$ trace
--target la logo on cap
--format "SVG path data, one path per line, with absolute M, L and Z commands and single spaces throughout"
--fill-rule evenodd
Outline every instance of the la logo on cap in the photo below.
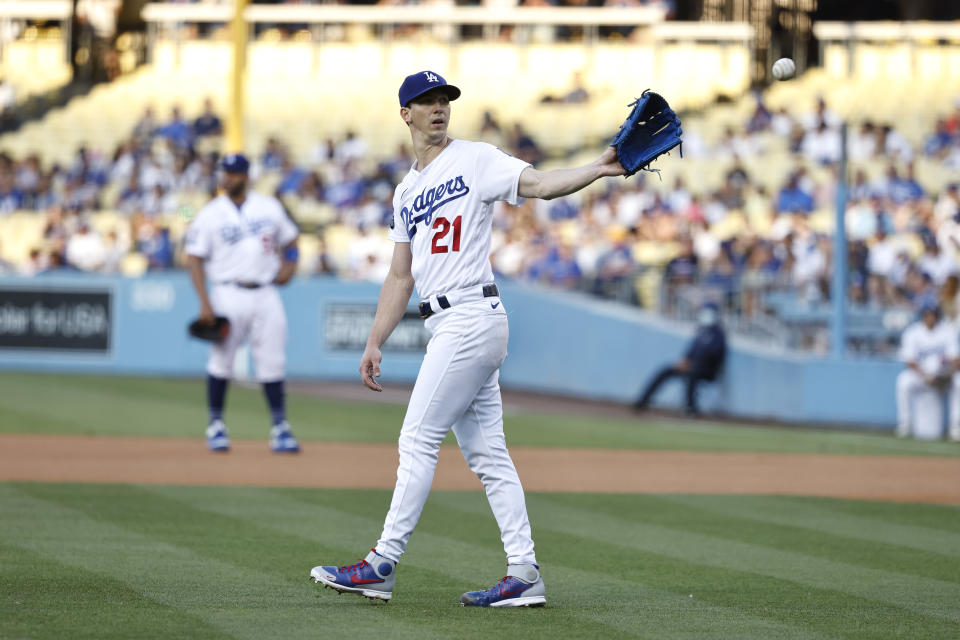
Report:
M 434 83 L 438 82 L 438 77 L 434 74 L 428 71 L 424 72 L 429 82 Z

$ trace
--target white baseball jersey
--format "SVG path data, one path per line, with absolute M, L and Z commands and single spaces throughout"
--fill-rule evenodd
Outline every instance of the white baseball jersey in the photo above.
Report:
M 200 210 L 190 225 L 185 244 L 185 253 L 205 259 L 205 276 L 214 283 L 233 282 L 268 284 L 274 279 L 281 265 L 277 249 L 291 243 L 298 235 L 298 229 L 275 198 L 248 191 L 246 199 L 239 208 L 225 195 L 220 195 Z
M 923 322 L 919 321 L 910 325 L 904 332 L 901 339 L 900 359 L 908 363 L 915 363 L 927 375 L 936 375 L 944 371 L 948 366 L 949 362 L 960 357 L 960 345 L 955 330 L 949 323 L 943 322 L 938 323 L 932 330 L 927 328 Z
M 515 205 L 521 202 L 518 192 L 519 175 L 529 164 L 512 156 L 489 144 L 453 139 L 422 172 L 412 168 L 397 187 L 393 201 L 394 213 L 389 238 L 396 242 L 411 243 L 412 261 L 411 270 L 420 299 L 494 281 L 490 259 L 493 202 L 500 200 Z

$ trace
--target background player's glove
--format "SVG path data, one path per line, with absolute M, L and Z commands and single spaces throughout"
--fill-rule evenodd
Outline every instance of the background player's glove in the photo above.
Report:
M 682 132 L 680 120 L 662 96 L 646 89 L 636 101 L 630 104 L 633 108 L 611 144 L 615 147 L 618 161 L 626 171 L 625 177 L 630 176 L 641 170 L 652 170 L 648 168 L 649 164 L 658 157 L 682 143 L 681 136 Z
M 218 343 L 222 342 L 227 336 L 230 330 L 230 324 L 228 319 L 223 316 L 217 316 L 212 324 L 203 322 L 199 319 L 192 321 L 188 326 L 188 334 L 193 337 L 203 340 Z

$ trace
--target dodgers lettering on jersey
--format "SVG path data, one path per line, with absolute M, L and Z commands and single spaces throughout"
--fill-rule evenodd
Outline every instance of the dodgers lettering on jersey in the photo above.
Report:
M 453 140 L 422 172 L 412 168 L 397 187 L 393 202 L 394 216 L 389 237 L 396 242 L 410 242 L 412 258 L 411 270 L 420 299 L 471 286 L 494 282 L 489 258 L 493 205 L 497 200 L 516 205 L 522 200 L 518 195 L 519 176 L 529 164 L 485 143 Z
M 470 188 L 465 184 L 462 174 L 445 182 L 424 191 L 415 197 L 412 203 L 412 208 L 402 207 L 400 213 L 400 217 L 407 230 L 408 238 L 412 239 L 417 230 L 417 225 L 423 221 L 425 227 L 429 227 L 432 223 L 434 211 L 448 203 L 469 194 Z
M 245 201 L 239 209 L 225 194 L 217 197 L 200 210 L 188 229 L 185 247 L 187 254 L 203 258 L 207 278 L 214 282 L 253 282 L 264 284 L 272 281 L 281 266 L 277 250 L 293 241 L 298 235 L 298 229 L 275 198 L 249 192 Z

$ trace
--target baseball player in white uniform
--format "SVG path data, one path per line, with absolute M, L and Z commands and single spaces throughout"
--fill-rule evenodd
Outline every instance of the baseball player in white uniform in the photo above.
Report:
M 960 376 L 957 372 L 960 361 L 960 346 L 955 328 L 950 322 L 940 322 L 940 311 L 938 306 L 931 302 L 922 307 L 920 320 L 907 327 L 902 335 L 900 357 L 908 367 L 898 375 L 896 387 L 898 421 L 896 431 L 897 437 L 906 437 L 912 434 L 913 413 L 912 408 L 914 396 L 922 390 L 932 388 L 949 388 L 950 439 L 960 440 Z
M 383 600 L 391 599 L 397 563 L 403 554 L 430 491 L 441 441 L 452 428 L 467 464 L 481 480 L 500 530 L 508 565 L 507 576 L 490 589 L 462 594 L 460 601 L 465 606 L 540 606 L 546 602 L 544 585 L 535 555 L 522 487 L 505 443 L 498 375 L 507 353 L 508 328 L 506 311 L 494 283 L 490 260 L 492 212 L 496 200 L 515 205 L 528 196 L 547 199 L 572 193 L 605 176 L 625 174 L 611 146 L 595 162 L 576 168 L 542 172 L 488 144 L 454 139 L 447 135 L 452 102 L 462 93 L 434 72 L 424 71 L 407 76 L 399 90 L 400 115 L 410 132 L 416 161 L 395 192 L 390 237 L 395 243 L 391 267 L 381 290 L 377 312 L 359 368 L 364 385 L 380 392 L 381 348 L 405 312 L 415 285 L 421 301 L 419 307 L 431 336 L 410 400 L 399 438 L 399 463 L 395 490 L 380 539 L 364 560 L 348 566 L 314 566 L 311 579 L 337 590 Z
M 200 320 L 212 323 L 217 315 L 227 317 L 231 325 L 227 338 L 213 346 L 207 365 L 207 396 L 210 420 L 205 434 L 211 451 L 228 451 L 230 443 L 223 415 L 227 388 L 237 348 L 249 340 L 258 378 L 262 385 L 271 416 L 270 449 L 281 454 L 299 452 L 299 444 L 286 420 L 284 383 L 287 330 L 286 316 L 276 285 L 287 284 L 296 269 L 298 229 L 277 200 L 248 190 L 249 161 L 242 154 L 229 154 L 223 160 L 222 193 L 200 210 L 188 229 L 185 249 L 192 280 L 200 301 Z M 213 284 L 208 294 L 206 279 Z

